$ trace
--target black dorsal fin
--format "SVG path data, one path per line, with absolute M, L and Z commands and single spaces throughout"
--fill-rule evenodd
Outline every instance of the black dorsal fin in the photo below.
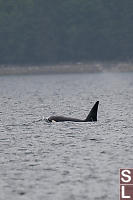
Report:
M 88 122 L 91 121 L 97 121 L 97 114 L 99 101 L 98 100 L 92 108 L 89 114 L 85 120 L 86 123 L 88 120 Z

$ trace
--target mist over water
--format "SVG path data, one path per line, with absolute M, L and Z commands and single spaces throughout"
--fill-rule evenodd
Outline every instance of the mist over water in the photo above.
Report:
M 1 76 L 0 79 L 0 200 L 9 200 L 20 200 L 40 200 L 44 199 L 51 200 L 109 200 L 118 199 L 119 193 L 119 168 L 133 168 L 133 73 L 95 73 L 93 74 L 74 74 L 14 76 Z M 43 120 L 39 122 L 34 122 L 39 119 L 53 115 L 62 115 L 85 119 L 93 105 L 98 100 L 100 101 L 98 113 L 98 121 L 94 123 L 76 123 L 72 122 L 56 123 L 47 123 Z

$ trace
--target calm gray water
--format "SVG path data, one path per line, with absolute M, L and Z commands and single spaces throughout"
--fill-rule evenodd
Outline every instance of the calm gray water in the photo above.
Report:
M 4 76 L 0 77 L 0 200 L 90 200 L 117 200 L 119 195 L 119 168 L 133 168 L 133 73 L 120 73 L 112 74 L 100 73 L 98 74 L 41 75 L 31 76 Z M 56 123 L 49 124 L 44 121 L 33 122 L 43 117 L 58 114 L 80 118 L 85 118 L 96 100 L 100 101 L 98 116 L 98 121 L 94 123 L 76 123 L 72 122 Z

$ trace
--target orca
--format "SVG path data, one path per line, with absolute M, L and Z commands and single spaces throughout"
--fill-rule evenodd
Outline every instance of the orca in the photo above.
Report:
M 86 119 L 83 120 L 69 117 L 61 116 L 52 116 L 47 119 L 47 122 L 63 122 L 67 121 L 78 122 L 93 122 L 97 121 L 97 114 L 99 102 L 98 100 L 94 105 L 86 118 Z

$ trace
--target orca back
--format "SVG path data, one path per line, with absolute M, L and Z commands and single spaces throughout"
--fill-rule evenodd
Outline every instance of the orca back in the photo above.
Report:
M 47 119 L 48 122 L 62 122 L 66 121 L 81 122 L 90 122 L 97 121 L 97 114 L 99 101 L 97 101 L 91 110 L 89 114 L 85 120 L 78 119 L 69 117 L 59 116 L 52 116 Z

